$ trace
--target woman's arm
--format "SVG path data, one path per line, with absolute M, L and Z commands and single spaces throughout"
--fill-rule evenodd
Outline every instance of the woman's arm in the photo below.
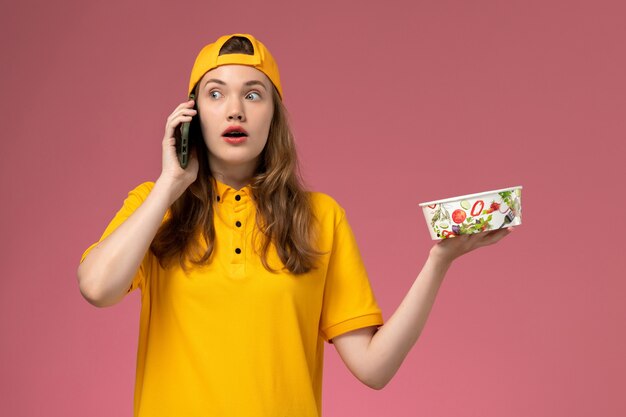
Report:
M 91 250 L 79 266 L 77 273 L 81 294 L 92 304 L 99 307 L 111 306 L 122 300 L 127 293 L 146 253 L 159 228 L 168 209 L 196 179 L 199 167 L 196 149 L 192 148 L 187 168 L 181 168 L 176 152 L 175 130 L 180 123 L 190 121 L 197 112 L 193 107 L 194 101 L 190 100 L 178 105 L 168 117 L 162 142 L 162 172 L 146 199 L 132 214 L 109 235 Z
M 92 249 L 79 266 L 77 273 L 81 294 L 92 304 L 99 307 L 106 307 L 116 304 L 124 298 L 143 259 L 162 222 L 164 216 L 172 201 L 171 187 L 157 179 L 153 188 L 143 203 L 121 224 L 115 230 Z
M 456 237 L 439 242 L 431 250 L 427 261 L 407 294 L 393 315 L 376 331 L 375 327 L 360 329 L 335 337 L 333 343 L 342 359 L 353 374 L 364 383 L 374 389 L 381 389 L 390 381 L 421 334 L 433 305 L 437 294 L 446 273 L 454 259 L 479 247 L 496 243 L 510 232 L 512 228 L 490 232 Z

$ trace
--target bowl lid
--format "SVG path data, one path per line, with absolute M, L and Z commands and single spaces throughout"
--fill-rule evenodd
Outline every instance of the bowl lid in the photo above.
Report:
M 418 205 L 421 207 L 428 205 L 444 203 L 456 201 L 461 200 L 470 199 L 485 195 L 490 194 L 498 193 L 504 191 L 511 191 L 517 189 L 522 189 L 523 187 L 521 185 L 519 186 L 510 187 L 496 190 L 487 191 L 466 195 L 454 197 L 438 200 L 421 203 Z

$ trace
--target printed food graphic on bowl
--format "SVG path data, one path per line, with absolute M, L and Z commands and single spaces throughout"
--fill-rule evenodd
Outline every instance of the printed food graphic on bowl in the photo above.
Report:
M 431 204 L 423 203 L 424 213 L 431 226 L 431 235 L 433 239 L 444 239 L 461 235 L 477 233 L 521 224 L 521 186 L 516 188 L 499 190 L 438 201 Z

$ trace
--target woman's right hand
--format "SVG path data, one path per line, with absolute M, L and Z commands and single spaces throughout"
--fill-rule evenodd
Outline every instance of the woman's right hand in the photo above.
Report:
M 166 183 L 171 190 L 172 196 L 172 202 L 179 198 L 189 185 L 195 181 L 198 173 L 199 165 L 195 148 L 190 149 L 188 164 L 185 169 L 181 168 L 176 151 L 176 146 L 175 129 L 179 129 L 179 125 L 192 120 L 192 116 L 196 116 L 197 112 L 193 107 L 195 102 L 192 99 L 177 106 L 167 119 L 164 137 L 162 143 L 162 171 L 158 181 Z

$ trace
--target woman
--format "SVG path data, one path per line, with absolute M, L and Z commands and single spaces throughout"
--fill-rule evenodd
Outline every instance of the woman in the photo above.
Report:
M 320 416 L 324 342 L 333 343 L 349 370 L 366 385 L 379 390 L 392 378 L 422 330 L 443 277 L 454 259 L 478 247 L 495 243 L 507 234 L 506 230 L 448 239 L 434 246 L 424 267 L 402 304 L 384 324 L 344 210 L 327 194 L 305 191 L 299 178 L 293 136 L 289 128 L 277 64 L 265 46 L 249 34 L 224 35 L 201 50 L 192 70 L 188 94 L 198 99 L 179 104 L 167 120 L 163 142 L 162 175 L 154 182 L 145 182 L 132 190 L 98 242 L 84 252 L 78 271 L 80 291 L 90 303 L 102 307 L 116 304 L 128 293 L 140 287 L 142 300 L 134 408 L 134 416 Z M 191 158 L 185 170 L 177 160 L 175 132 L 182 122 L 191 122 Z

